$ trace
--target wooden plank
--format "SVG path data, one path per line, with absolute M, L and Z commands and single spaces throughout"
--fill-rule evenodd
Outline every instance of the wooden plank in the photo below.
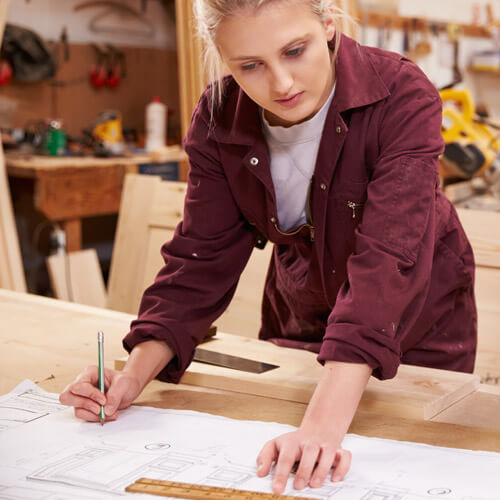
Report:
M 57 383 L 57 390 L 61 390 L 87 365 L 97 363 L 97 331 L 102 330 L 105 334 L 105 354 L 106 366 L 112 366 L 112 360 L 124 352 L 120 341 L 127 331 L 133 316 L 108 310 L 22 293 L 0 290 L 0 314 L 2 318 L 0 341 L 0 352 L 2 352 L 2 362 L 0 366 L 0 393 L 6 392 L 26 378 L 36 381 L 54 378 Z
M 101 158 L 89 156 L 83 157 L 50 157 L 14 152 L 6 155 L 6 162 L 9 173 L 10 174 L 22 177 L 33 177 L 38 170 L 72 168 L 105 167 L 120 166 L 127 167 L 134 167 L 140 164 L 186 160 L 187 156 L 179 145 L 173 145 L 164 148 L 161 152 L 161 156 L 156 156 L 152 154 L 142 154 L 125 157 Z M 131 173 L 135 170 L 132 168 Z
M 476 265 L 491 267 L 500 268 L 500 212 L 496 212 L 485 210 L 461 209 L 457 209 L 457 213 L 474 250 Z
M 5 169 L 3 149 L 0 142 L 0 287 L 24 292 L 27 290 L 22 261 L 17 231 L 11 200 L 7 176 Z
M 8 9 L 10 4 L 10 0 L 0 0 L 0 45 L 1 45 L 3 38 L 4 30 L 6 22 Z
M 144 272 L 146 264 L 145 257 L 146 250 L 145 245 L 148 235 L 148 227 L 147 223 L 151 207 L 151 200 L 160 178 L 156 176 L 135 175 L 129 174 L 125 179 L 111 263 L 108 290 L 108 307 L 115 310 L 133 313 L 137 313 L 137 298 L 143 291 L 142 287 Z
M 336 0 L 335 2 L 337 6 L 343 10 L 348 17 L 339 20 L 341 31 L 346 35 L 354 39 L 357 39 L 357 32 L 356 25 L 358 14 L 357 4 L 356 0 Z
M 475 274 L 475 286 L 476 298 L 479 308 L 484 307 L 491 307 L 500 306 L 500 268 L 481 266 L 477 266 Z
M 463 425 L 475 426 L 478 418 L 480 418 L 486 428 L 500 430 L 500 387 L 496 387 L 489 385 L 481 384 L 478 389 L 446 409 L 432 418 L 432 421 L 450 423 L 459 422 Z
M 59 299 L 99 307 L 105 307 L 107 302 L 105 286 L 96 250 L 94 248 L 80 251 L 49 256 L 46 260 L 52 287 L 55 297 Z
M 279 365 L 279 368 L 260 374 L 255 374 L 193 362 L 180 382 L 187 384 L 305 403 L 309 401 L 321 375 L 322 367 L 316 360 L 316 354 L 302 350 L 279 347 L 268 342 L 218 332 L 216 339 L 204 344 L 204 348 L 219 352 Z M 363 396 L 361 408 L 374 409 L 390 406 L 393 414 L 415 418 L 430 419 L 445 409 L 475 390 L 479 384 L 479 377 L 474 375 L 426 368 L 402 365 L 395 379 L 380 381 L 372 377 Z M 126 357 L 115 360 L 115 368 L 120 369 L 125 365 Z
M 192 3 L 184 0 L 175 0 L 176 14 L 177 46 L 179 69 L 179 87 L 181 119 L 181 136 L 185 137 L 191 121 L 191 116 L 196 105 L 207 84 L 207 78 L 204 73 L 203 62 L 203 49 L 201 41 L 195 32 L 195 24 Z M 182 172 L 179 180 L 186 180 L 186 172 Z
M 20 291 L 27 291 L 26 283 L 23 268 L 19 242 L 14 217 L 7 176 L 4 157 L 3 147 L 0 140 L 0 287 Z M 2 41 L 10 0 L 0 0 L 0 46 Z
M 429 32 L 430 24 L 436 24 L 438 32 L 446 32 L 448 23 L 444 20 L 440 22 L 432 19 L 413 18 L 401 16 L 393 14 L 389 14 L 373 12 L 367 10 L 359 12 L 359 16 L 363 25 L 379 28 L 382 26 L 389 26 L 393 30 L 410 29 L 415 32 Z M 488 26 L 484 26 L 467 24 L 459 24 L 458 27 L 463 36 L 469 37 L 492 38 L 492 31 Z
M 500 304 L 495 306 L 480 307 L 478 311 L 478 348 L 474 373 L 480 375 L 482 383 L 500 386 L 500 334 L 499 330 L 500 320 Z
M 106 366 L 122 353 L 121 340 L 133 316 L 118 312 L 21 293 L 0 289 L 0 316 L 4 319 L 0 345 L 2 360 L 0 367 L 0 393 L 5 393 L 27 377 L 34 380 L 44 389 L 53 392 L 61 392 L 85 366 L 96 362 L 96 330 L 103 329 L 106 336 L 105 356 Z M 298 426 L 302 419 L 306 404 L 239 393 L 223 392 L 217 390 L 184 385 L 175 385 L 152 381 L 139 396 L 136 404 L 174 409 L 188 409 L 240 419 L 253 419 L 270 422 L 278 422 Z M 388 406 L 368 409 L 358 408 L 349 432 L 368 436 L 426 443 L 438 446 L 461 447 L 469 449 L 500 451 L 500 432 L 480 427 L 487 424 L 490 417 L 479 411 L 475 412 L 475 427 L 467 427 L 456 424 L 464 420 L 464 414 L 459 411 L 453 424 L 403 417 Z

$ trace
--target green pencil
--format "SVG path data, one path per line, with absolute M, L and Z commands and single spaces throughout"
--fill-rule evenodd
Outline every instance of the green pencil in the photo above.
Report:
M 104 350 L 103 346 L 104 336 L 102 331 L 98 331 L 98 367 L 99 377 L 98 381 L 99 389 L 103 394 L 105 393 L 104 370 Z M 102 426 L 105 420 L 104 405 L 100 405 L 100 410 L 99 419 Z

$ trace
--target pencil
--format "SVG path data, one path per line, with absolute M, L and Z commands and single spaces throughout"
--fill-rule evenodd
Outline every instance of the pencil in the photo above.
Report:
M 104 339 L 103 332 L 99 330 L 98 335 L 98 374 L 99 376 L 98 381 L 99 389 L 103 394 L 105 393 L 104 372 L 104 352 L 103 343 Z M 100 405 L 100 410 L 99 419 L 102 426 L 105 420 L 104 405 Z

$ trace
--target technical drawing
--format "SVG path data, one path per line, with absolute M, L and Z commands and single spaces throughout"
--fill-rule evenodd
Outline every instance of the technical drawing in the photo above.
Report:
M 133 407 L 123 412 L 118 421 L 101 426 L 77 422 L 69 408 L 61 414 L 57 396 L 40 397 L 36 390 L 30 392 L 23 389 L 0 399 L 0 411 L 10 412 L 11 421 L 30 421 L 22 430 L 10 427 L 0 433 L 0 449 L 9 450 L 9 454 L 0 454 L 0 500 L 52 500 L 73 499 L 94 500 L 111 499 L 124 495 L 124 488 L 141 477 L 264 492 L 271 492 L 273 473 L 263 478 L 257 477 L 255 459 L 265 441 L 290 430 L 290 426 L 235 420 L 192 412 Z M 345 481 L 332 482 L 327 479 L 321 488 L 305 488 L 299 491 L 293 489 L 291 479 L 284 493 L 294 496 L 303 496 L 324 500 L 499 500 L 497 473 L 500 468 L 500 454 L 443 448 L 424 445 L 348 435 L 343 446 L 352 451 L 354 459 Z
M 31 422 L 40 418 L 61 410 L 66 409 L 63 405 L 59 403 L 58 398 L 51 394 L 39 392 L 35 390 L 28 389 L 23 392 L 0 399 L 0 432 L 15 426 Z

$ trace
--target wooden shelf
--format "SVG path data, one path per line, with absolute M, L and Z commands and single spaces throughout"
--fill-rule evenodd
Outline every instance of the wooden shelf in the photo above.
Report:
M 461 35 L 469 37 L 488 38 L 493 37 L 489 26 L 470 25 L 453 23 L 448 23 L 444 21 L 436 21 L 431 19 L 415 18 L 389 14 L 385 14 L 369 11 L 360 10 L 358 13 L 358 18 L 361 25 L 375 27 L 375 28 L 396 29 L 423 32 L 430 32 L 432 26 L 439 32 L 446 32 L 448 25 L 453 24 L 459 28 Z

